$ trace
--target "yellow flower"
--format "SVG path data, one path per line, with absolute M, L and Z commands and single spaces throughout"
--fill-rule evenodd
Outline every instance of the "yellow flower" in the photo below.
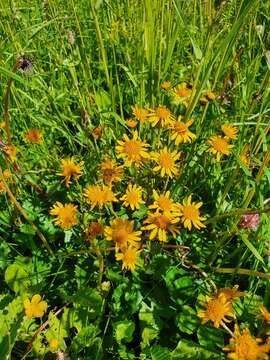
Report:
M 25 135 L 25 140 L 30 143 L 33 144 L 41 144 L 43 142 L 43 138 L 41 130 L 37 128 L 32 128 L 27 131 Z
M 262 316 L 267 323 L 270 323 L 270 314 L 267 309 L 263 304 L 261 304 L 259 305 L 259 309 L 260 311 Z
M 0 193 L 2 193 L 6 192 L 6 188 L 4 183 L 2 182 L 0 182 Z
M 115 195 L 112 190 L 108 186 L 102 185 L 103 186 L 97 185 L 88 185 L 85 190 L 84 193 L 85 198 L 86 196 L 86 200 L 91 206 L 91 210 L 98 205 L 101 209 L 104 206 L 117 201 L 117 199 Z
M 186 107 L 188 103 L 187 101 L 190 97 L 192 93 L 192 88 L 188 87 L 186 83 L 184 82 L 178 85 L 173 89 L 174 101 L 177 104 L 183 103 Z
M 203 205 L 202 202 L 197 203 L 193 202 L 192 201 L 192 196 L 190 195 L 187 199 L 183 200 L 183 204 L 178 204 L 178 208 L 180 213 L 181 219 L 185 228 L 187 228 L 191 231 L 192 225 L 198 229 L 199 229 L 206 226 L 200 221 L 205 221 L 205 218 L 200 216 L 200 213 L 199 208 Z
M 181 117 L 179 117 L 178 121 L 175 121 L 172 125 L 172 134 L 171 139 L 175 141 L 175 145 L 179 145 L 181 143 L 191 143 L 194 138 L 195 140 L 196 136 L 196 135 L 192 133 L 189 129 L 189 127 L 193 122 L 194 121 L 190 120 L 185 123 L 180 121 Z
M 136 104 L 133 108 L 132 106 L 132 114 L 134 115 L 135 119 L 136 119 L 143 123 L 144 122 L 146 121 L 148 114 L 148 110 L 145 109 L 137 106 Z
M 180 152 L 179 154 L 176 150 L 172 152 L 168 151 L 167 147 L 163 148 L 159 153 L 156 152 L 152 153 L 152 159 L 156 161 L 159 164 L 153 168 L 153 171 L 157 172 L 158 170 L 163 178 L 166 174 L 167 175 L 172 179 L 174 175 L 178 175 L 178 170 L 175 164 L 175 163 L 180 157 Z
M 106 157 L 100 165 L 101 173 L 102 178 L 106 185 L 111 186 L 113 182 L 117 182 L 121 181 L 123 174 L 123 166 L 118 166 L 115 160 Z
M 144 202 L 142 199 L 142 195 L 143 191 L 142 187 L 135 185 L 137 184 L 133 185 L 129 184 L 127 188 L 126 192 L 124 196 L 122 196 L 120 200 L 122 200 L 125 207 L 127 207 L 129 206 L 132 210 L 137 209 L 139 209 L 141 204 L 145 203 Z
M 240 160 L 242 163 L 243 164 L 248 167 L 250 163 L 249 154 L 249 148 L 250 148 L 249 144 L 245 144 L 239 156 Z
M 82 175 L 84 162 L 82 160 L 79 164 L 75 164 L 74 159 L 74 157 L 70 157 L 72 158 L 63 159 L 61 160 L 62 172 L 57 174 L 64 177 L 65 177 L 65 182 L 67 187 L 69 187 L 71 180 L 72 177 L 77 180 L 81 175 Z
M 14 145 L 8 145 L 4 147 L 4 150 L 5 152 L 9 157 L 11 161 L 11 162 L 15 162 L 16 158 L 17 149 L 16 148 Z
M 137 125 L 137 121 L 133 119 L 127 119 L 125 122 L 127 126 L 131 128 L 135 128 Z
M 238 139 L 237 138 L 238 129 L 234 126 L 230 124 L 223 124 L 221 127 L 222 130 L 225 135 L 226 138 L 234 140 L 234 139 Z
M 234 300 L 234 298 L 240 297 L 245 295 L 245 293 L 240 291 L 238 291 L 239 285 L 235 285 L 231 288 L 222 288 L 218 290 L 217 294 L 223 294 L 229 302 Z
M 166 106 L 160 105 L 158 107 L 153 110 L 150 110 L 150 113 L 148 117 L 148 120 L 153 128 L 155 126 L 160 123 L 161 127 L 165 127 L 171 125 L 172 121 L 174 121 L 174 117 L 171 112 Z
M 120 252 L 116 253 L 116 259 L 118 260 L 122 260 L 122 270 L 127 269 L 133 272 L 134 271 L 138 261 L 139 255 L 141 251 L 142 250 L 137 250 L 136 248 L 129 246 L 127 249 L 122 252 Z
M 209 90 L 203 93 L 205 94 L 200 98 L 200 102 L 203 104 L 205 104 L 209 102 L 207 101 L 211 101 L 215 99 L 216 97 L 215 93 Z
M 161 83 L 160 87 L 165 90 L 167 90 L 171 88 L 171 82 L 169 81 L 163 81 L 165 82 Z
M 173 217 L 172 215 L 166 214 L 161 214 L 158 212 L 155 213 L 150 213 L 147 218 L 144 222 L 144 224 L 149 224 L 143 227 L 142 226 L 142 230 L 150 231 L 149 239 L 152 240 L 156 238 L 158 238 L 160 242 L 167 242 L 167 232 L 171 233 L 174 239 L 180 231 L 177 229 L 175 224 L 179 222 L 179 218 Z
M 131 166 L 132 163 L 135 163 L 135 165 L 139 165 L 145 160 L 149 159 L 149 154 L 146 148 L 150 146 L 149 145 L 142 141 L 138 139 L 138 133 L 139 132 L 135 131 L 132 139 L 129 139 L 127 135 L 126 134 L 123 136 L 123 140 L 119 140 L 117 141 L 118 145 L 116 147 L 117 157 L 119 158 L 123 158 L 124 160 L 124 165 L 127 166 Z
M 59 343 L 60 342 L 56 339 L 54 338 L 50 340 L 49 343 L 49 347 L 51 352 L 53 352 L 57 350 Z
M 201 310 L 198 312 L 198 316 L 203 319 L 202 320 L 202 324 L 203 324 L 209 321 L 212 321 L 215 328 L 216 327 L 217 328 L 229 321 L 226 317 L 234 317 L 231 302 L 227 300 L 224 294 L 218 294 L 220 295 L 210 298 L 212 297 L 206 297 L 205 310 Z
M 170 197 L 170 191 L 168 191 L 164 194 L 159 195 L 156 190 L 153 190 L 153 194 L 154 200 L 155 200 L 153 204 L 149 206 L 149 209 L 154 209 L 158 211 L 162 211 L 165 214 L 170 213 L 175 210 L 175 205 L 173 201 Z
M 116 246 L 116 253 L 120 248 L 121 252 L 128 248 L 129 245 L 134 246 L 132 247 L 139 248 L 139 243 L 141 239 L 140 237 L 142 232 L 140 231 L 134 231 L 134 221 L 130 221 L 119 218 L 110 221 L 110 226 L 106 226 L 104 230 L 106 240 L 110 241 L 114 241 Z
M 28 298 L 24 300 L 23 305 L 24 305 L 25 313 L 28 318 L 37 317 L 42 317 L 46 311 L 48 306 L 47 302 L 45 301 L 41 301 L 41 296 L 38 294 L 37 294 L 32 297 L 31 302 Z
M 269 359 L 267 354 L 270 350 L 270 343 L 259 345 L 262 341 L 261 339 L 252 337 L 248 328 L 244 329 L 241 336 L 239 328 L 236 324 L 235 326 L 234 337 L 230 339 L 230 344 L 223 349 L 224 350 L 229 352 L 228 359 L 239 360 L 261 360 L 265 359 L 265 360 Z
M 12 174 L 10 170 L 9 169 L 5 169 L 3 172 L 3 174 L 4 178 L 8 179 L 9 178 L 13 175 Z
M 233 145 L 230 145 L 227 140 L 227 139 L 220 136 L 214 135 L 210 137 L 211 138 L 207 141 L 211 146 L 211 148 L 207 150 L 207 151 L 216 155 L 216 160 L 219 161 L 222 155 L 229 155 L 231 152 L 231 148 L 233 148 Z
M 77 217 L 76 219 L 77 213 L 77 207 L 79 206 L 75 205 L 71 204 L 71 203 L 63 205 L 62 203 L 58 202 L 56 202 L 53 207 L 50 211 L 50 214 L 56 216 L 54 220 L 57 225 L 64 229 L 68 229 L 77 224 Z

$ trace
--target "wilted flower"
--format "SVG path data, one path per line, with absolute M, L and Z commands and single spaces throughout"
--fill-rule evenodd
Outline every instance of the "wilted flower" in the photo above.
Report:
M 30 58 L 25 56 L 22 56 L 17 59 L 17 66 L 19 70 L 25 74 L 29 75 L 30 74 L 33 72 L 33 59 Z

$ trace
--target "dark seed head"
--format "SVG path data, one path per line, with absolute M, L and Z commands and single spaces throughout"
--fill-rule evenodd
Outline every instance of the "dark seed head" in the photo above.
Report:
M 22 72 L 26 74 L 31 74 L 33 70 L 34 62 L 33 64 L 33 59 L 30 58 L 25 56 L 22 56 L 17 59 L 18 69 Z

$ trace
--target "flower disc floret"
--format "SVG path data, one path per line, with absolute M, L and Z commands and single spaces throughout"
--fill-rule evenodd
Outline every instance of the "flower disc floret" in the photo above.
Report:
M 163 105 L 159 105 L 157 108 L 153 109 L 150 110 L 150 113 L 148 117 L 148 120 L 152 127 L 156 126 L 157 125 L 161 125 L 161 127 L 166 127 L 171 125 L 172 121 L 176 120 L 175 119 L 171 112 L 167 107 Z
M 119 250 L 123 251 L 128 248 L 129 245 L 134 246 L 132 247 L 139 248 L 139 243 L 141 239 L 140 237 L 142 232 L 140 231 L 134 231 L 134 221 L 129 221 L 125 219 L 119 218 L 110 221 L 110 226 L 106 226 L 104 230 L 106 240 L 115 242 L 116 252 Z
M 149 213 L 148 217 L 144 222 L 145 226 L 142 227 L 142 230 L 150 231 L 149 237 L 150 241 L 156 238 L 161 242 L 166 242 L 168 241 L 167 237 L 167 233 L 170 233 L 175 239 L 180 230 L 177 229 L 175 224 L 179 223 L 179 218 L 168 215 L 162 214 L 158 212 L 154 213 Z
M 56 202 L 53 206 L 54 207 L 50 210 L 50 214 L 55 216 L 54 222 L 62 228 L 64 229 L 68 229 L 72 227 L 77 224 L 77 207 L 79 206 L 70 203 L 64 205 L 60 202 Z
M 227 300 L 224 294 L 219 294 L 218 296 L 210 297 L 206 297 L 205 310 L 201 310 L 198 312 L 198 316 L 203 319 L 202 320 L 202 324 L 212 320 L 214 327 L 218 328 L 225 323 L 231 321 L 226 317 L 234 317 L 234 315 L 231 302 Z
M 211 145 L 211 148 L 207 150 L 208 152 L 212 153 L 216 156 L 216 160 L 219 161 L 220 161 L 222 155 L 230 155 L 233 145 L 231 145 L 229 144 L 227 139 L 223 137 L 217 135 L 213 135 L 207 142 Z
M 180 154 L 176 150 L 171 152 L 165 146 L 165 148 L 160 151 L 161 152 L 156 152 L 152 153 L 152 159 L 157 162 L 157 166 L 153 167 L 153 171 L 158 172 L 160 172 L 162 178 L 166 175 L 170 177 L 171 178 L 178 175 L 179 172 L 176 165 L 176 161 L 180 159 Z
M 119 140 L 117 141 L 118 145 L 116 147 L 117 157 L 120 158 L 124 159 L 124 165 L 126 166 L 130 166 L 134 163 L 135 165 L 139 165 L 144 161 L 148 159 L 150 155 L 147 151 L 147 147 L 149 147 L 149 145 L 142 141 L 138 139 L 138 133 L 139 132 L 135 131 L 132 139 L 129 139 L 127 135 L 126 134 L 123 136 L 123 140 Z
M 112 203 L 117 201 L 117 199 L 110 187 L 103 185 L 88 185 L 84 191 L 84 195 L 86 199 L 87 203 L 91 204 L 91 210 L 97 206 L 101 208 L 106 205 L 108 205 Z
M 205 217 L 201 217 L 200 214 L 199 208 L 203 205 L 202 202 L 197 203 L 193 202 L 192 203 L 192 198 L 191 194 L 188 198 L 183 200 L 183 204 L 178 204 L 179 213 L 182 222 L 185 228 L 188 228 L 190 231 L 192 228 L 192 224 L 195 228 L 199 229 L 205 227 L 205 225 L 201 222 L 206 219 Z
M 178 120 L 173 123 L 171 127 L 172 131 L 171 139 L 175 141 L 175 145 L 179 145 L 181 143 L 191 143 L 196 137 L 196 135 L 192 133 L 189 129 L 189 127 L 193 122 L 194 121 L 190 120 L 185 123 L 181 121 Z
M 135 209 L 139 209 L 140 207 L 144 202 L 142 198 L 143 191 L 142 187 L 136 185 L 129 184 L 126 191 L 125 195 L 122 196 L 120 200 L 122 200 L 125 207 L 129 207 L 133 210 Z
M 61 162 L 62 172 L 57 175 L 64 176 L 66 185 L 68 188 L 71 182 L 71 178 L 73 178 L 77 180 L 82 174 L 83 172 L 83 168 L 84 162 L 82 161 L 78 164 L 75 163 L 74 158 L 75 157 L 70 157 L 72 158 L 62 159 Z

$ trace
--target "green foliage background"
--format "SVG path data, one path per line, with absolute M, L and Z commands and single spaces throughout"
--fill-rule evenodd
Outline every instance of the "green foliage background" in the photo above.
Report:
M 57 337 L 61 348 L 72 359 L 96 360 L 101 359 L 226 359 L 222 349 L 231 337 L 223 330 L 213 328 L 211 324 L 201 325 L 197 313 L 200 297 L 212 290 L 212 281 L 220 288 L 238 283 L 246 298 L 237 301 L 235 306 L 239 322 L 264 335 L 267 329 L 261 330 L 262 320 L 256 318 L 259 302 L 269 306 L 269 245 L 270 223 L 267 209 L 270 175 L 267 165 L 269 154 L 269 93 L 270 89 L 269 20 L 270 1 L 252 0 L 180 0 L 50 1 L 0 0 L 0 96 L 2 100 L 8 78 L 14 79 L 10 94 L 9 111 L 12 139 L 18 150 L 18 170 L 12 189 L 17 200 L 45 237 L 55 255 L 50 255 L 31 225 L 25 221 L 6 193 L 0 197 L 0 266 L 1 270 L 0 293 L 0 359 L 54 359 L 56 355 L 49 350 L 48 342 Z M 105 153 L 112 153 L 116 142 L 127 130 L 124 120 L 132 116 L 132 105 L 151 107 L 166 103 L 178 116 L 184 111 L 172 104 L 160 86 L 164 80 L 170 80 L 173 86 L 183 81 L 193 84 L 194 93 L 184 116 L 194 119 L 194 131 L 200 140 L 187 147 L 181 177 L 169 183 L 176 201 L 192 193 L 204 202 L 204 213 L 208 215 L 207 230 L 190 232 L 183 230 L 175 243 L 189 248 L 188 263 L 176 249 L 169 250 L 154 241 L 144 250 L 141 267 L 134 273 L 123 272 L 111 253 L 104 255 L 105 268 L 100 286 L 99 258 L 85 239 L 84 231 L 86 223 L 99 217 L 98 211 L 82 216 L 76 228 L 64 232 L 53 224 L 48 211 L 56 201 L 80 203 L 82 210 L 87 211 L 82 196 L 82 187 L 99 179 L 97 167 Z M 220 164 L 208 159 L 206 141 L 225 121 L 239 126 L 239 135 L 232 156 Z M 85 173 L 79 184 L 72 186 L 68 192 L 58 175 L 60 159 L 72 155 L 85 161 Z M 23 297 L 40 293 L 50 306 L 44 320 L 26 320 L 23 311 Z M 261 213 L 261 223 L 256 231 L 239 230 L 237 223 L 247 208 Z M 12 69 L 17 58 L 23 55 L 34 59 L 34 71 L 29 77 L 20 72 L 13 74 Z M 22 135 L 31 127 L 43 128 L 44 142 L 41 146 L 28 146 Z M 248 169 L 241 165 L 239 154 L 243 146 L 249 143 L 253 167 Z M 212 89 L 220 98 L 202 107 L 199 100 L 205 89 Z M 105 125 L 104 134 L 100 141 L 95 141 L 90 133 L 97 125 Z M 143 210 L 133 216 L 138 222 L 146 215 Z M 101 250 L 106 248 L 106 241 L 101 238 L 97 241 Z M 44 331 L 36 332 L 48 318 L 49 324 Z M 146 179 L 137 174 L 139 182 Z M 107 212 L 108 222 L 113 213 Z M 4 154 L 0 162 L 4 166 Z

